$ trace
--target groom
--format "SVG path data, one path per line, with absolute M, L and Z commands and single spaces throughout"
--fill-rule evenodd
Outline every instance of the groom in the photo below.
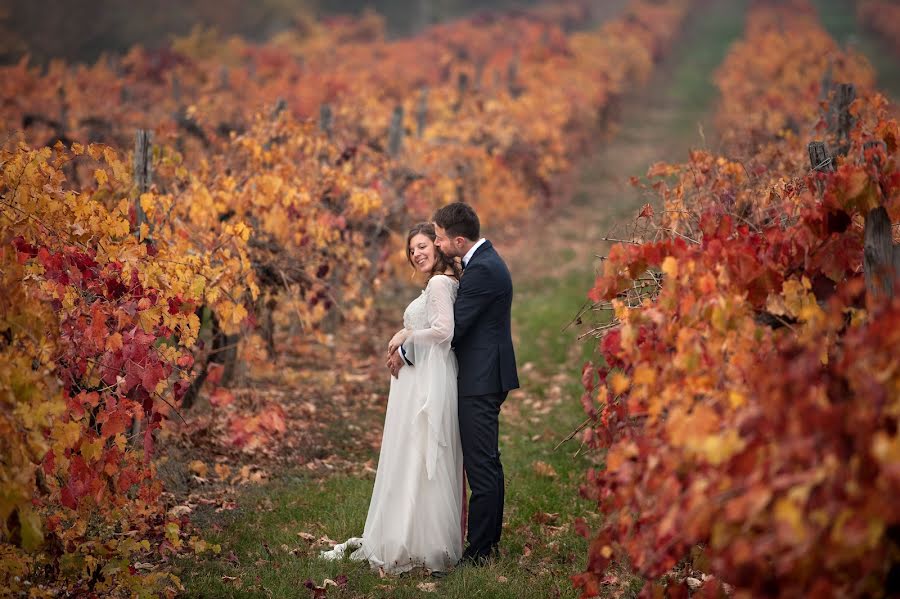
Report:
M 468 545 L 463 555 L 463 561 L 480 565 L 497 552 L 502 528 L 504 497 L 504 477 L 498 444 L 499 412 L 508 392 L 519 387 L 511 331 L 511 307 L 513 292 L 511 277 L 507 266 L 488 240 L 480 237 L 480 221 L 474 210 L 467 203 L 457 202 L 440 208 L 433 217 L 436 235 L 435 244 L 447 257 L 461 257 L 463 270 L 454 307 L 454 330 L 453 345 L 458 359 L 458 411 L 465 472 L 472 493 L 469 508 Z M 407 365 L 413 365 L 407 358 L 405 348 L 400 348 Z

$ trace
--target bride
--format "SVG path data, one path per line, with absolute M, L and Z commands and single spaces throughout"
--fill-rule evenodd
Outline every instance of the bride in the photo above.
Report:
M 389 342 L 388 355 L 401 345 L 414 355 L 415 366 L 401 368 L 391 382 L 376 478 L 362 537 L 351 539 L 322 554 L 326 559 L 340 559 L 347 549 L 356 548 L 350 557 L 355 560 L 368 560 L 371 567 L 392 574 L 399 574 L 418 566 L 442 573 L 458 562 L 462 554 L 463 467 L 457 408 L 457 361 L 450 347 L 454 329 L 453 307 L 458 287 L 459 267 L 436 248 L 434 226 L 430 223 L 420 223 L 411 229 L 407 238 L 407 257 L 411 265 L 428 280 L 420 296 L 407 305 L 403 318 L 404 327 Z

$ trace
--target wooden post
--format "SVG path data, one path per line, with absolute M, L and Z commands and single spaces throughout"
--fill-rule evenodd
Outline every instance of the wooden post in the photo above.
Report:
M 831 92 L 833 83 L 832 78 L 833 64 L 830 59 L 822 78 L 819 96 L 819 100 L 823 101 L 827 100 Z
M 60 103 L 59 128 L 58 133 L 59 137 L 65 137 L 68 126 L 68 110 L 66 94 L 64 86 L 61 84 L 57 91 L 58 98 Z
M 136 217 L 135 237 L 140 241 L 141 227 L 145 223 L 149 226 L 148 218 L 141 205 L 141 195 L 149 191 L 152 181 L 152 143 L 153 135 L 151 130 L 140 129 L 136 131 L 133 162 L 133 178 L 137 193 L 134 202 Z M 141 435 L 143 417 L 135 415 L 132 421 L 130 435 L 132 443 L 136 446 L 140 446 L 142 442 Z
M 283 98 L 279 97 L 277 100 L 272 112 L 271 115 L 272 120 L 277 119 L 286 108 L 287 104 Z
M 835 169 L 831 158 L 828 153 L 826 144 L 821 141 L 813 141 L 808 144 L 808 150 L 810 162 L 810 169 L 821 172 L 833 172 Z
M 885 142 L 880 140 L 869 140 L 864 143 L 862 151 L 861 160 L 866 163 L 866 152 L 873 148 L 880 148 L 883 152 L 887 153 L 887 146 Z M 880 154 L 875 154 L 873 157 L 873 162 L 877 167 L 881 167 L 881 158 Z
M 177 74 L 173 74 L 171 81 L 172 89 L 171 91 L 173 100 L 180 109 L 181 105 L 181 95 L 182 97 L 180 79 Z
M 327 103 L 320 105 L 319 125 L 319 130 L 323 132 L 329 140 L 331 140 L 333 131 L 333 112 L 331 106 Z
M 137 131 L 135 139 L 133 166 L 134 180 L 137 190 L 137 196 L 135 200 L 136 224 L 135 234 L 140 238 L 140 226 L 145 223 L 150 224 L 140 202 L 140 196 L 149 191 L 152 181 L 152 131 L 142 129 Z
M 421 139 L 423 137 L 427 122 L 428 102 L 428 97 L 429 91 L 427 87 L 424 87 L 421 91 L 417 104 L 416 115 L 417 133 L 417 137 Z
M 403 117 L 404 111 L 402 105 L 398 105 L 394 109 L 391 120 L 389 129 L 388 150 L 390 156 L 397 157 L 402 149 L 403 135 Z
M 522 90 L 521 86 L 518 85 L 518 60 L 514 57 L 509 63 L 507 69 L 507 85 L 509 93 L 512 98 L 516 98 L 521 94 Z
M 453 107 L 454 112 L 459 112 L 463 103 L 469 84 L 469 78 L 467 73 L 463 72 L 458 74 L 457 85 L 458 98 Z
M 883 206 L 879 207 L 869 211 L 865 218 L 864 247 L 864 271 L 867 295 L 873 298 L 885 298 L 889 300 L 894 296 L 897 281 L 900 276 L 900 246 L 893 246 L 892 242 L 891 223 L 886 210 Z
M 850 132 L 854 124 L 855 119 L 850 112 L 850 106 L 857 96 L 854 84 L 842 83 L 836 86 L 835 95 L 833 102 L 835 107 L 835 116 L 834 131 L 837 135 L 838 141 L 847 140 L 846 145 L 842 145 L 839 151 L 844 154 L 849 148 Z

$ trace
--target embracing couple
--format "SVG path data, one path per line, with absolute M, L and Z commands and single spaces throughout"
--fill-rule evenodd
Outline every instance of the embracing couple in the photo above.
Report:
M 350 559 L 368 560 L 373 567 L 395 575 L 419 566 L 441 573 L 459 562 L 480 566 L 497 553 L 502 527 L 504 497 L 504 477 L 498 445 L 498 416 L 508 391 L 519 387 L 511 334 L 512 281 L 506 265 L 487 239 L 481 238 L 479 218 L 470 205 L 457 202 L 437 210 L 432 222 L 413 226 L 407 238 L 407 256 L 412 266 L 428 280 L 424 290 L 404 311 L 403 327 L 389 342 L 387 364 L 392 376 L 378 467 L 363 536 L 351 539 L 322 554 L 327 558 L 340 558 L 346 549 L 356 547 Z M 468 507 L 468 545 L 463 552 L 466 504 L 463 470 L 472 492 Z

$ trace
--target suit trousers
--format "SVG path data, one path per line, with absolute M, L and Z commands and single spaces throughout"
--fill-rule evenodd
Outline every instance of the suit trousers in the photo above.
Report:
M 501 405 L 507 396 L 506 392 L 484 395 L 459 397 L 458 407 L 460 431 L 465 472 L 471 492 L 468 517 L 468 547 L 465 552 L 466 557 L 485 557 L 495 551 L 501 537 L 504 502 L 504 475 L 499 453 L 499 415 Z

